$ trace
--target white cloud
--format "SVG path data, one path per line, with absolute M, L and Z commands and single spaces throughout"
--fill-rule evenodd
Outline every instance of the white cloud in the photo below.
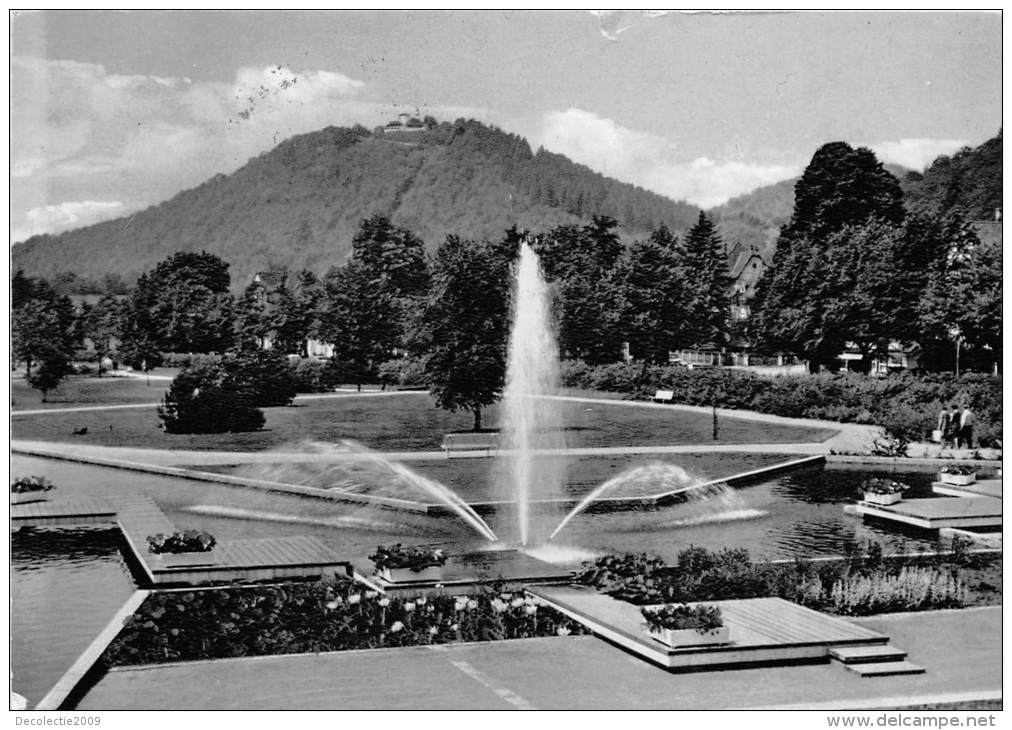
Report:
M 99 201 L 85 200 L 60 203 L 55 205 L 47 205 L 30 209 L 25 215 L 26 224 L 12 232 L 12 239 L 16 241 L 25 239 L 41 233 L 53 233 L 87 225 L 124 214 L 127 210 L 121 201 Z
M 913 170 L 921 171 L 940 155 L 950 155 L 969 144 L 968 140 L 918 138 L 904 138 L 897 141 L 889 141 L 868 145 L 881 161 L 898 164 Z
M 57 212 L 73 204 L 58 201 L 120 201 L 123 207 L 93 205 L 89 214 L 97 217 L 87 220 L 81 212 L 74 225 L 83 225 L 158 203 L 219 173 L 231 173 L 250 159 L 292 136 L 330 126 L 379 125 L 401 109 L 377 101 L 366 83 L 330 69 L 298 70 L 285 66 L 239 68 L 229 83 L 135 74 L 112 74 L 99 64 L 14 56 L 11 69 L 12 149 L 12 226 L 19 241 L 23 235 L 64 230 L 69 219 Z M 465 107 L 426 107 L 424 111 L 443 119 L 468 116 L 491 121 L 487 110 Z
M 546 148 L 565 155 L 604 174 L 672 198 L 685 200 L 705 208 L 720 204 L 737 195 L 799 174 L 800 168 L 793 165 L 752 163 L 739 160 L 716 161 L 707 157 L 688 160 L 681 155 L 677 145 L 664 137 L 630 129 L 585 110 L 572 108 L 565 111 L 548 113 L 542 121 L 539 141 Z
M 127 210 L 159 202 L 220 172 L 229 172 L 288 137 L 332 125 L 381 122 L 379 105 L 361 97 L 365 83 L 330 70 L 295 71 L 283 66 L 238 69 L 232 84 L 142 75 L 113 75 L 97 64 L 19 57 L 12 59 L 12 145 L 11 176 L 17 182 L 12 191 L 12 225 L 20 233 L 54 232 L 72 222 L 80 226 L 125 212 L 116 206 L 92 205 L 87 214 L 100 217 L 87 220 L 83 209 L 62 201 L 117 200 Z

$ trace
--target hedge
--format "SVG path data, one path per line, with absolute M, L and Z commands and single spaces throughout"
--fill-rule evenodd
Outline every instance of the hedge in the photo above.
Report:
M 682 404 L 748 410 L 780 416 L 880 425 L 891 432 L 902 433 L 910 440 L 928 440 L 942 408 L 953 403 L 967 404 L 977 417 L 974 433 L 974 442 L 985 447 L 1000 447 L 1002 438 L 1001 416 L 1002 376 L 973 373 L 959 376 L 949 373 L 915 375 L 908 372 L 878 378 L 852 373 L 765 377 L 745 371 L 724 368 L 706 369 L 651 365 L 635 362 L 591 366 L 579 360 L 563 362 L 561 379 L 566 387 L 623 393 L 634 398 L 648 398 L 661 389 L 674 391 L 674 401 Z

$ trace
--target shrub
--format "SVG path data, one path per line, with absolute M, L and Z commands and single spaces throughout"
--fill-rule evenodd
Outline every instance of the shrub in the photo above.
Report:
M 311 358 L 306 358 L 298 360 L 292 368 L 296 391 L 300 393 L 311 393 L 330 392 L 338 383 L 337 374 L 331 366 L 331 361 Z
M 55 487 L 49 480 L 44 477 L 38 476 L 30 476 L 26 477 L 19 477 L 12 482 L 10 491 L 14 494 L 22 494 L 26 493 L 50 491 Z
M 225 369 L 234 388 L 247 394 L 251 405 L 258 407 L 273 407 L 290 405 L 297 392 L 295 376 L 286 356 L 280 352 L 268 351 L 257 348 L 250 348 L 226 354 L 221 361 L 221 366 Z
M 161 366 L 172 368 L 184 368 L 209 364 L 215 364 L 221 362 L 222 356 L 217 354 L 199 353 L 161 353 Z
M 852 576 L 834 583 L 830 595 L 833 608 L 838 613 L 846 615 L 862 615 L 918 609 L 933 609 L 963 606 L 966 600 L 966 589 L 960 580 L 949 573 L 926 567 L 903 567 L 897 575 L 878 574 Z
M 242 389 L 221 365 L 209 363 L 184 369 L 175 378 L 157 411 L 167 433 L 215 433 L 253 431 L 261 429 L 264 423 L 263 413 L 254 406 L 249 393 Z
M 208 552 L 215 546 L 216 540 L 210 533 L 196 530 L 187 530 L 183 532 L 175 532 L 170 535 L 166 535 L 162 533 L 147 537 L 149 551 L 156 554 L 162 554 L 166 553 L 175 554 L 195 552 Z
M 917 375 L 908 372 L 877 378 L 851 373 L 764 377 L 745 371 L 725 369 L 690 369 L 683 367 L 647 365 L 641 362 L 617 363 L 595 366 L 574 360 L 563 362 L 561 372 L 563 386 L 623 393 L 636 397 L 649 397 L 658 389 L 674 390 L 676 402 L 688 405 L 710 405 L 715 401 L 719 407 L 750 410 L 782 416 L 881 425 L 885 432 L 875 447 L 879 454 L 903 455 L 909 443 L 926 439 L 930 435 L 942 406 L 964 401 L 976 415 L 975 438 L 983 447 L 1001 447 L 1002 377 L 975 373 L 958 376 L 948 373 Z
M 410 358 L 400 358 L 380 363 L 378 370 L 380 382 L 387 386 L 397 386 L 401 388 L 423 388 L 428 387 L 429 383 L 425 370 L 425 364 L 421 360 Z

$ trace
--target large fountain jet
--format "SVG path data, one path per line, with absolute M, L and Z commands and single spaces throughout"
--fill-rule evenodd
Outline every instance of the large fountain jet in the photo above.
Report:
M 539 514 L 532 513 L 535 499 L 540 502 L 560 496 L 564 479 L 564 467 L 562 458 L 543 456 L 535 460 L 535 450 L 564 449 L 563 427 L 558 401 L 542 397 L 557 394 L 559 386 L 559 353 L 551 323 L 551 293 L 540 269 L 538 257 L 528 243 L 523 242 L 516 267 L 506 379 L 502 402 L 501 444 L 506 450 L 504 473 L 499 476 L 505 499 L 517 502 L 519 541 L 523 546 L 545 538 Z

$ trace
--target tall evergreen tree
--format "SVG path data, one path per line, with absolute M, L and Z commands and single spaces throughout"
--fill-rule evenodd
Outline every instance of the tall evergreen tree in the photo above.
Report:
M 698 347 L 719 347 L 725 344 L 728 337 L 730 318 L 730 282 L 722 242 L 712 221 L 704 212 L 700 212 L 697 222 L 687 234 L 684 246 L 685 252 L 685 277 L 688 282 L 686 337 L 689 342 Z
M 684 253 L 676 238 L 662 225 L 648 240 L 632 244 L 619 261 L 615 276 L 621 312 L 620 331 L 629 344 L 631 355 L 651 362 L 667 362 L 668 353 L 680 345 L 686 329 L 689 289 L 683 267 Z

